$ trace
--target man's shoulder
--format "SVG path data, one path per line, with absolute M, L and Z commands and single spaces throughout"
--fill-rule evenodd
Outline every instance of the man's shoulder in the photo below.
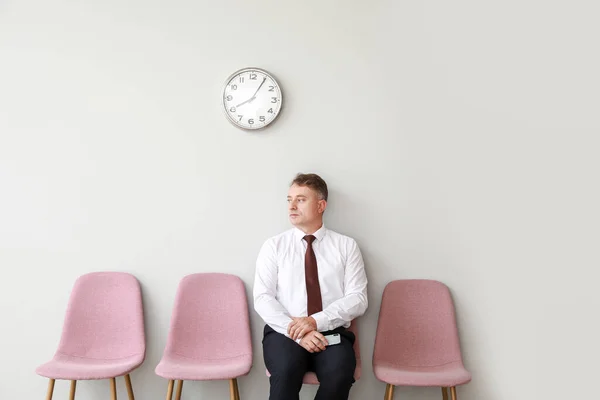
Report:
M 271 237 L 272 238 L 267 239 L 268 241 L 279 242 L 283 240 L 289 240 L 293 238 L 294 232 L 294 228 L 292 228 Z
M 269 238 L 264 242 L 263 247 L 270 247 L 274 249 L 278 247 L 284 243 L 288 242 L 292 240 L 293 236 L 294 229 L 288 229 L 288 230 L 276 235 Z
M 327 236 L 329 237 L 336 242 L 340 243 L 351 244 L 356 243 L 355 239 L 347 235 L 342 234 L 337 232 L 330 229 L 327 229 Z

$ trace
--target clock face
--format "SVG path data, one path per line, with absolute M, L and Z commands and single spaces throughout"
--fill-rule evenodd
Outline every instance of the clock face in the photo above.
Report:
M 227 80 L 223 92 L 223 103 L 226 115 L 233 124 L 241 128 L 253 130 L 264 128 L 275 120 L 281 110 L 282 102 L 282 94 L 279 86 L 273 77 L 265 71 L 257 68 L 246 68 L 236 72 Z

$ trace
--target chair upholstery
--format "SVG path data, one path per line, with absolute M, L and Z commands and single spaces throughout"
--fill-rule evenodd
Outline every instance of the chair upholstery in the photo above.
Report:
M 211 380 L 232 379 L 248 374 L 252 365 L 252 350 L 247 299 L 244 285 L 241 279 L 234 275 L 219 273 L 199 273 L 186 276 L 180 282 L 171 319 L 169 334 L 163 356 L 155 371 L 157 375 L 170 380 Z
M 471 380 L 471 375 L 463 365 L 455 316 L 455 311 L 449 289 L 441 282 L 430 280 L 396 280 L 388 284 L 384 290 L 379 317 L 373 356 L 373 367 L 375 375 L 379 380 L 392 385 L 403 386 L 430 386 L 451 387 L 467 383 Z
M 140 285 L 136 278 L 131 274 L 119 272 L 94 272 L 79 277 L 75 282 L 68 305 L 59 346 L 53 358 L 36 369 L 37 374 L 52 379 L 85 380 L 111 378 L 127 374 L 143 363 L 145 356 L 145 342 L 143 309 Z

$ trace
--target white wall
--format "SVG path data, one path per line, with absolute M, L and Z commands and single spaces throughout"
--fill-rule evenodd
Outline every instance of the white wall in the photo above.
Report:
M 239 274 L 251 290 L 255 258 L 263 240 L 287 228 L 285 199 L 288 181 L 299 171 L 321 173 L 331 187 L 327 226 L 357 239 L 363 251 L 370 280 L 370 308 L 360 324 L 365 377 L 353 387 L 351 399 L 382 398 L 384 385 L 374 379 L 370 362 L 381 293 L 387 281 L 403 278 L 435 278 L 448 284 L 455 298 L 466 366 L 473 374 L 473 382 L 458 391 L 463 400 L 520 400 L 577 398 L 597 392 L 600 295 L 597 291 L 600 227 L 598 172 L 600 85 L 598 3 L 592 0 L 556 1 L 516 0 L 497 2 L 467 1 L 374 2 L 360 1 L 298 2 L 266 1 L 77 1 L 7 0 L 0 2 L 0 259 L 3 275 L 0 286 L 1 339 L 0 398 L 41 399 L 48 381 L 34 374 L 35 367 L 50 358 L 57 344 L 70 288 L 78 275 L 95 270 L 120 270 L 134 273 L 143 284 L 147 329 L 147 360 L 131 377 L 139 399 L 163 399 L 167 383 L 153 374 L 162 352 L 177 283 L 188 272 L 221 271 Z M 261 66 L 279 77 L 287 103 L 279 120 L 264 133 L 244 133 L 228 123 L 220 108 L 220 89 L 229 73 L 244 66 Z M 250 376 L 240 379 L 242 399 L 267 399 L 268 383 L 263 374 L 259 317 L 252 313 L 255 360 Z M 228 398 L 225 382 L 185 384 L 185 398 Z M 77 387 L 81 398 L 103 399 L 108 397 L 108 382 L 83 382 Z M 439 389 L 400 389 L 396 398 L 427 400 L 440 398 Z M 56 383 L 56 398 L 67 398 L 68 383 Z M 310 399 L 315 389 L 304 387 L 301 399 Z M 122 379 L 119 396 L 126 399 Z

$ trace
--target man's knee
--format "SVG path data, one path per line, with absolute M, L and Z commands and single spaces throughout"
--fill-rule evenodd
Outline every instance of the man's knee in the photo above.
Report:
M 329 363 L 320 367 L 319 370 L 320 380 L 328 382 L 334 385 L 341 385 L 343 386 L 354 382 L 354 374 L 356 366 L 356 359 L 353 357 L 347 357 L 347 358 L 340 360 L 336 363 Z
M 330 383 L 334 385 L 345 385 L 349 383 L 353 383 L 354 379 L 354 370 L 351 366 L 347 366 L 344 368 L 326 370 L 322 372 L 323 380 Z

